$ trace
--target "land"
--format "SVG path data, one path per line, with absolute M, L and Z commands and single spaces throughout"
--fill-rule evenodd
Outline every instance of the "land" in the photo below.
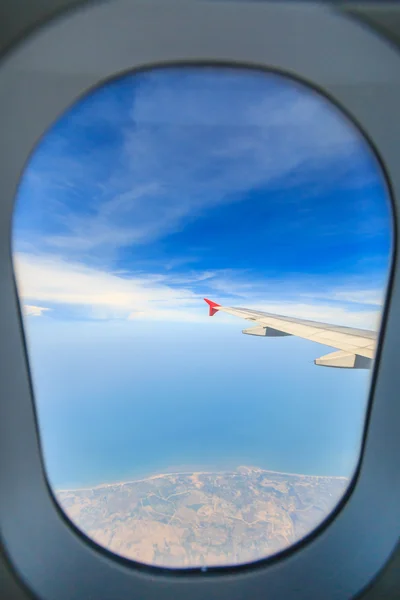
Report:
M 245 563 L 271 555 L 301 539 L 323 521 L 341 498 L 348 484 L 347 478 L 278 473 L 251 467 L 238 467 L 235 471 L 214 472 L 170 473 L 130 482 L 103 485 L 85 489 L 59 491 L 56 496 L 62 508 L 78 528 L 100 545 L 120 555 L 143 563 L 167 567 L 212 566 Z

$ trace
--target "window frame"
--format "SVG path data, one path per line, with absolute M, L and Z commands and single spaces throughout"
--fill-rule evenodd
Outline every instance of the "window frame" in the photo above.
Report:
M 397 401 L 400 377 L 396 362 L 400 312 L 394 308 L 400 301 L 396 260 L 397 214 L 400 195 L 400 119 L 400 54 L 381 37 L 327 5 L 159 0 L 117 0 L 107 3 L 91 4 L 57 19 L 37 30 L 0 63 L 0 121 L 1 127 L 0 276 L 2 295 L 0 350 L 2 357 L 0 383 L 0 528 L 7 557 L 30 590 L 44 600 L 83 597 L 117 600 L 128 597 L 175 599 L 214 597 L 230 599 L 268 595 L 276 599 L 307 598 L 345 599 L 359 593 L 383 567 L 398 542 L 400 527 L 400 487 L 396 458 L 400 453 L 400 405 Z M 390 282 L 372 380 L 368 425 L 357 475 L 345 497 L 333 514 L 304 540 L 276 556 L 249 565 L 212 569 L 170 570 L 142 565 L 116 556 L 92 542 L 74 527 L 58 506 L 48 484 L 43 467 L 19 303 L 16 292 L 11 253 L 11 227 L 14 198 L 23 169 L 39 138 L 72 103 L 99 83 L 128 71 L 166 64 L 201 63 L 245 66 L 287 73 L 319 90 L 333 101 L 359 125 L 379 156 L 390 186 L 393 210 L 393 249 Z

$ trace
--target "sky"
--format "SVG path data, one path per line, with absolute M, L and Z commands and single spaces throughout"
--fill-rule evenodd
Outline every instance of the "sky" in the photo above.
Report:
M 118 78 L 91 92 L 60 117 L 40 140 L 32 154 L 18 189 L 13 226 L 13 258 L 23 313 L 46 467 L 51 482 L 57 486 L 89 485 L 174 468 L 205 466 L 216 469 L 245 463 L 278 470 L 323 474 L 350 475 L 357 459 L 368 392 L 369 373 L 315 367 L 312 360 L 328 352 L 329 348 L 294 338 L 260 340 L 240 333 L 248 324 L 223 313 L 209 319 L 204 296 L 228 306 L 240 306 L 357 327 L 378 329 L 391 254 L 391 217 L 387 189 L 378 162 L 360 132 L 332 103 L 302 84 L 276 74 L 228 68 L 182 67 L 151 70 Z

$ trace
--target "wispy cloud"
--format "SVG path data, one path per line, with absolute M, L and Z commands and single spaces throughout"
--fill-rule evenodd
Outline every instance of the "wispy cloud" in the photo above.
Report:
M 329 292 L 313 294 L 315 298 L 320 298 L 330 300 L 335 300 L 355 304 L 375 306 L 381 308 L 383 305 L 385 288 L 383 286 L 375 288 L 347 289 L 342 289 L 330 290 Z
M 43 314 L 51 309 L 48 308 L 39 306 L 25 304 L 22 308 L 23 308 L 23 313 L 27 316 L 41 317 Z
M 58 202 L 59 220 L 57 230 L 41 238 L 40 244 L 77 255 L 102 250 L 109 252 L 121 247 L 148 243 L 181 229 L 188 221 L 199 218 L 207 211 L 228 202 L 242 201 L 249 190 L 278 183 L 280 187 L 290 187 L 305 179 L 310 180 L 309 195 L 319 194 L 318 186 L 327 185 L 334 179 L 338 182 L 351 170 L 360 173 L 352 178 L 352 185 L 358 185 L 361 172 L 364 185 L 372 173 L 358 168 L 365 157 L 359 135 L 332 106 L 311 91 L 307 93 L 295 83 L 284 82 L 275 75 L 227 75 L 221 79 L 215 73 L 189 74 L 180 77 L 157 73 L 142 74 L 132 96 L 132 103 L 120 128 L 118 140 L 111 149 L 101 144 L 81 158 L 74 158 L 74 145 L 63 145 L 59 129 L 54 134 L 55 153 L 50 133 L 44 153 L 48 153 L 50 164 L 41 159 L 39 167 L 33 163 L 31 175 L 37 194 Z M 63 120 L 74 132 L 77 111 Z M 84 212 L 70 198 L 75 195 L 77 201 L 85 195 Z M 121 110 L 121 106 L 110 103 L 109 112 Z M 89 103 L 97 115 L 95 96 Z M 62 203 L 63 187 L 69 202 Z M 321 171 L 325 174 L 316 181 L 314 174 Z M 299 211 L 298 220 L 308 217 Z M 99 99 L 104 111 L 108 107 Z
M 179 287 L 173 277 L 156 274 L 128 276 L 83 266 L 78 263 L 68 262 L 56 256 L 17 254 L 14 260 L 21 298 L 26 302 L 37 302 L 51 304 L 54 318 L 62 316 L 65 307 L 83 309 L 83 317 L 89 319 L 112 319 L 182 321 L 206 321 L 207 310 L 203 302 L 204 291 L 200 278 L 195 292 L 191 287 L 193 280 L 182 280 Z M 363 310 L 355 303 L 347 302 L 340 305 L 312 298 L 307 302 L 292 290 L 291 296 L 287 296 L 276 286 L 274 294 L 270 294 L 268 298 L 257 290 L 257 281 L 252 287 L 250 281 L 244 294 L 238 296 L 233 276 L 229 286 L 226 280 L 223 294 L 218 288 L 218 273 L 210 274 L 205 281 L 220 303 L 227 305 L 240 305 L 279 314 L 375 329 L 379 321 L 381 310 Z M 26 304 L 26 314 L 39 315 L 50 309 L 32 304 Z M 230 321 L 229 316 L 219 314 L 218 321 Z M 253 287 L 253 295 L 247 293 Z
M 69 262 L 59 257 L 46 255 L 32 255 L 20 253 L 15 255 L 15 266 L 20 295 L 23 300 L 30 302 L 45 302 L 62 307 L 84 307 L 86 318 L 133 318 L 134 314 L 141 315 L 152 314 L 156 317 L 159 310 L 162 315 L 167 308 L 171 317 L 174 310 L 183 318 L 188 318 L 190 309 L 197 300 L 196 296 L 189 288 L 178 288 L 165 285 L 157 275 L 136 276 L 128 278 L 114 273 L 88 267 L 76 262 Z
M 212 273 L 212 280 L 205 278 L 204 284 L 220 295 L 235 298 L 239 301 L 253 302 L 254 298 L 268 300 L 278 298 L 289 301 L 296 300 L 317 302 L 324 301 L 354 305 L 359 311 L 360 305 L 365 306 L 383 307 L 386 285 L 384 274 L 374 271 L 357 276 L 349 276 L 345 273 L 332 275 L 326 274 L 321 275 L 301 273 L 284 273 L 268 276 L 269 273 L 255 274 L 250 270 L 243 270 L 228 269 Z

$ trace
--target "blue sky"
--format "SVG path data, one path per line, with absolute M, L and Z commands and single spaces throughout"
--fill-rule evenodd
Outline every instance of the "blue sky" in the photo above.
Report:
M 126 76 L 96 90 L 71 108 L 44 136 L 33 153 L 19 188 L 14 218 L 13 245 L 18 290 L 25 309 L 27 334 L 32 353 L 39 353 L 47 370 L 36 364 L 38 389 L 47 389 L 43 376 L 52 381 L 51 363 L 57 360 L 37 340 L 64 339 L 66 322 L 77 331 L 95 331 L 86 326 L 92 322 L 103 332 L 123 325 L 127 331 L 147 331 L 140 337 L 144 353 L 150 352 L 153 374 L 162 362 L 158 340 L 174 337 L 178 322 L 196 349 L 179 362 L 182 369 L 200 368 L 199 350 L 233 332 L 245 377 L 254 348 L 240 332 L 245 324 L 223 314 L 210 321 L 202 298 L 206 296 L 226 305 L 256 307 L 273 312 L 376 329 L 381 311 L 389 265 L 391 238 L 390 212 L 385 184 L 375 157 L 358 131 L 332 104 L 308 88 L 281 76 L 248 71 L 204 68 L 170 68 Z M 307 342 L 292 340 L 284 347 L 300 353 Z M 348 375 L 335 370 L 337 385 L 349 385 Z M 330 377 L 305 368 L 304 379 Z M 355 420 L 360 424 L 353 440 L 359 440 L 364 404 Z M 110 368 L 108 385 L 111 390 L 118 379 Z M 314 357 L 324 354 L 324 347 L 311 346 Z M 365 404 L 365 378 L 358 388 Z M 221 378 L 215 392 L 219 396 L 225 384 Z M 261 352 L 271 355 L 270 340 Z M 132 341 L 132 352 L 141 352 L 136 342 Z M 353 384 L 363 375 L 351 373 Z M 196 390 L 187 383 L 197 402 Z

